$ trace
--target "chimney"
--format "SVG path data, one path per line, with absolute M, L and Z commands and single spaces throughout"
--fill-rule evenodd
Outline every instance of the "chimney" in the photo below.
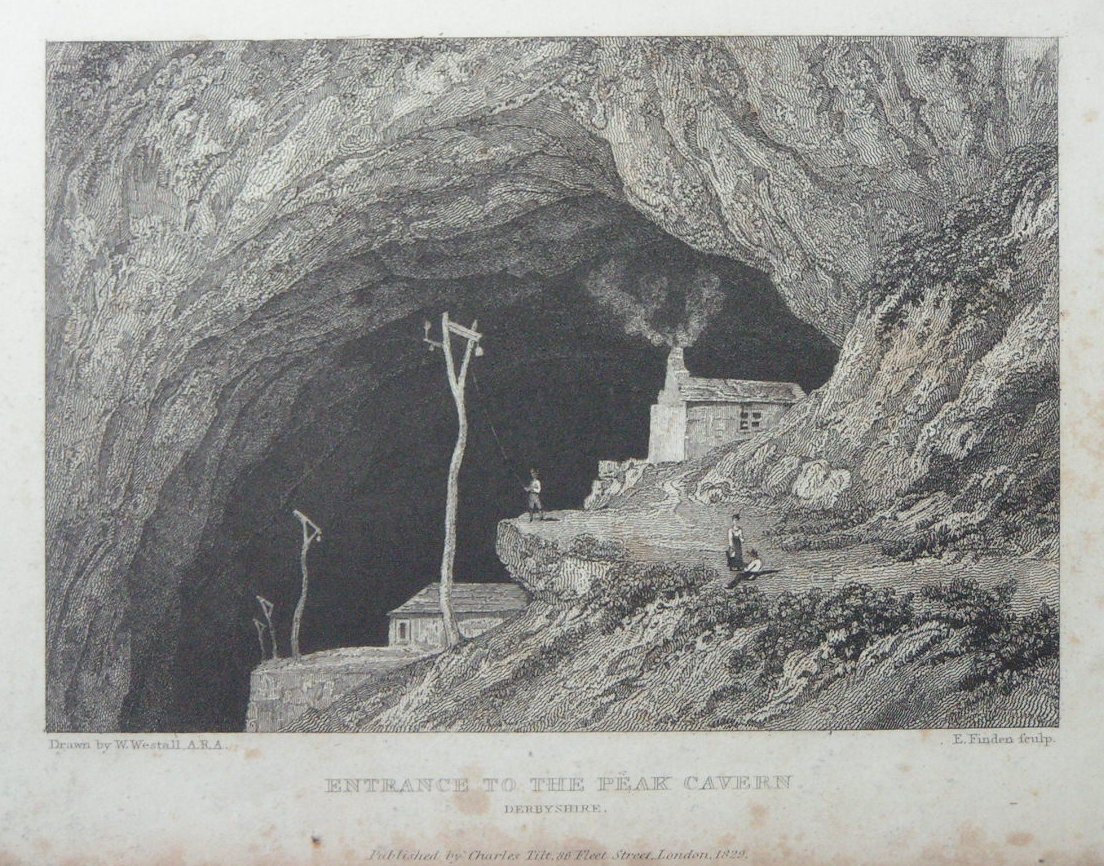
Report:
M 661 403 L 669 404 L 681 402 L 680 385 L 689 378 L 689 373 L 685 364 L 683 347 L 676 346 L 671 349 L 668 357 L 665 383 L 659 399 Z
M 690 377 L 685 363 L 683 346 L 674 346 L 670 352 L 667 361 L 667 373 L 668 379 L 672 378 L 677 381 L 681 382 Z

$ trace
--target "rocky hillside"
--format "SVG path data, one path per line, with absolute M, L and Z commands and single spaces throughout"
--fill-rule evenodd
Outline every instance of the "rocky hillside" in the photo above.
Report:
M 731 591 L 707 568 L 622 564 L 575 601 L 535 602 L 524 615 L 459 648 L 390 673 L 347 694 L 322 711 L 309 711 L 288 728 L 297 731 L 845 729 L 1056 725 L 1058 708 L 1057 617 L 1046 603 L 1023 615 L 1010 610 L 1011 584 L 985 590 L 969 580 L 931 586 L 916 594 L 851 582 L 830 591 L 785 592 L 770 599 L 752 584 Z
M 47 57 L 47 718 L 52 729 L 173 728 L 186 636 L 202 627 L 204 652 L 250 627 L 233 604 L 250 597 L 248 568 L 226 574 L 216 541 L 235 516 L 230 493 L 293 430 L 302 444 L 280 451 L 291 484 L 338 450 L 355 406 L 414 364 L 392 343 L 367 340 L 399 323 L 418 328 L 422 310 L 456 304 L 491 312 L 546 291 L 551 277 L 661 234 L 764 271 L 790 310 L 844 348 L 836 377 L 770 441 L 701 466 L 686 495 L 726 498 L 737 485 L 759 485 L 815 508 L 831 507 L 907 545 L 916 533 L 999 542 L 1009 524 L 1025 550 L 1045 542 L 1054 506 L 1054 391 L 1053 149 L 1056 133 L 1056 44 L 1047 40 L 757 39 L 53 44 Z M 1021 526 L 1025 511 L 1039 514 L 1040 531 Z M 277 496 L 253 506 L 278 512 Z M 962 270 L 978 252 L 977 274 Z
M 1057 153 L 1051 146 L 1029 146 L 1010 155 L 993 181 L 983 190 L 954 204 L 938 228 L 900 238 L 868 286 L 866 302 L 845 342 L 832 380 L 788 413 L 771 435 L 708 459 L 680 479 L 686 495 L 715 502 L 752 487 L 786 498 L 794 508 L 790 544 L 846 544 L 859 539 L 879 539 L 886 551 L 907 558 L 957 549 L 1031 553 L 1050 557 L 1057 554 L 1059 465 Z

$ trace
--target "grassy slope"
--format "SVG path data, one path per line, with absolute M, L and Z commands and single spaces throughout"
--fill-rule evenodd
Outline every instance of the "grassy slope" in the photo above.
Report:
M 323 731 L 824 729 L 1012 726 L 1057 724 L 1056 621 L 1015 617 L 991 591 L 970 588 L 949 600 L 846 586 L 835 592 L 786 593 L 772 600 L 752 589 L 726 590 L 707 570 L 624 564 L 620 581 L 571 604 L 534 603 L 523 616 L 459 648 L 390 674 L 343 697 L 326 710 L 302 716 L 293 729 Z M 1022 670 L 1013 675 L 995 676 L 995 661 Z

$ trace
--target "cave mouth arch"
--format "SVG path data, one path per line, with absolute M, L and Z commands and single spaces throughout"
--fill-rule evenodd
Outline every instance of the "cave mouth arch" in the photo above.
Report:
M 123 730 L 242 730 L 251 671 L 261 656 L 252 619 L 260 614 L 256 595 L 272 600 L 282 654 L 287 654 L 291 614 L 299 593 L 299 526 L 290 511 L 299 507 L 323 527 L 324 539 L 310 553 L 311 586 L 301 636 L 304 653 L 342 646 L 386 643 L 386 612 L 438 577 L 445 475 L 456 431 L 455 408 L 445 383 L 442 358 L 422 344 L 423 320 L 436 320 L 445 308 L 462 323 L 478 318 L 487 355 L 473 361 L 468 410 L 471 429 L 462 475 L 456 579 L 495 582 L 508 579 L 493 550 L 497 521 L 523 511 L 522 482 L 528 465 L 542 467 L 548 509 L 580 508 L 601 459 L 641 458 L 647 451 L 648 409 L 662 385 L 667 348 L 636 335 L 587 292 L 587 281 L 613 254 L 621 257 L 631 279 L 657 275 L 674 280 L 702 270 L 715 275 L 724 299 L 687 353 L 689 365 L 699 375 L 796 381 L 808 391 L 828 380 L 838 351 L 821 333 L 792 316 L 764 274 L 740 264 L 697 252 L 674 238 L 657 234 L 642 244 L 611 246 L 559 273 L 539 280 L 502 271 L 454 280 L 425 280 L 427 303 L 378 329 L 318 349 L 326 359 L 299 393 L 294 410 L 263 453 L 234 476 L 222 512 L 210 516 L 198 548 L 187 553 L 175 600 L 174 641 L 150 637 L 134 658 L 132 679 L 121 717 Z M 130 575 L 131 596 L 140 597 L 149 584 L 148 559 L 140 554 Z M 145 533 L 143 548 L 158 544 L 155 526 Z

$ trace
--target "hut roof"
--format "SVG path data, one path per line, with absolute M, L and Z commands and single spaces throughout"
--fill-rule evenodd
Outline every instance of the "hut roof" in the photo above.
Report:
M 454 613 L 491 613 L 521 610 L 528 605 L 530 598 L 523 588 L 513 583 L 467 583 L 455 582 L 452 591 L 452 604 Z M 428 585 L 400 606 L 389 612 L 388 616 L 399 614 L 440 614 L 440 584 L 435 582 Z
M 795 383 L 690 377 L 680 383 L 680 396 L 687 402 L 757 402 L 791 404 L 803 398 L 805 394 L 801 387 Z

